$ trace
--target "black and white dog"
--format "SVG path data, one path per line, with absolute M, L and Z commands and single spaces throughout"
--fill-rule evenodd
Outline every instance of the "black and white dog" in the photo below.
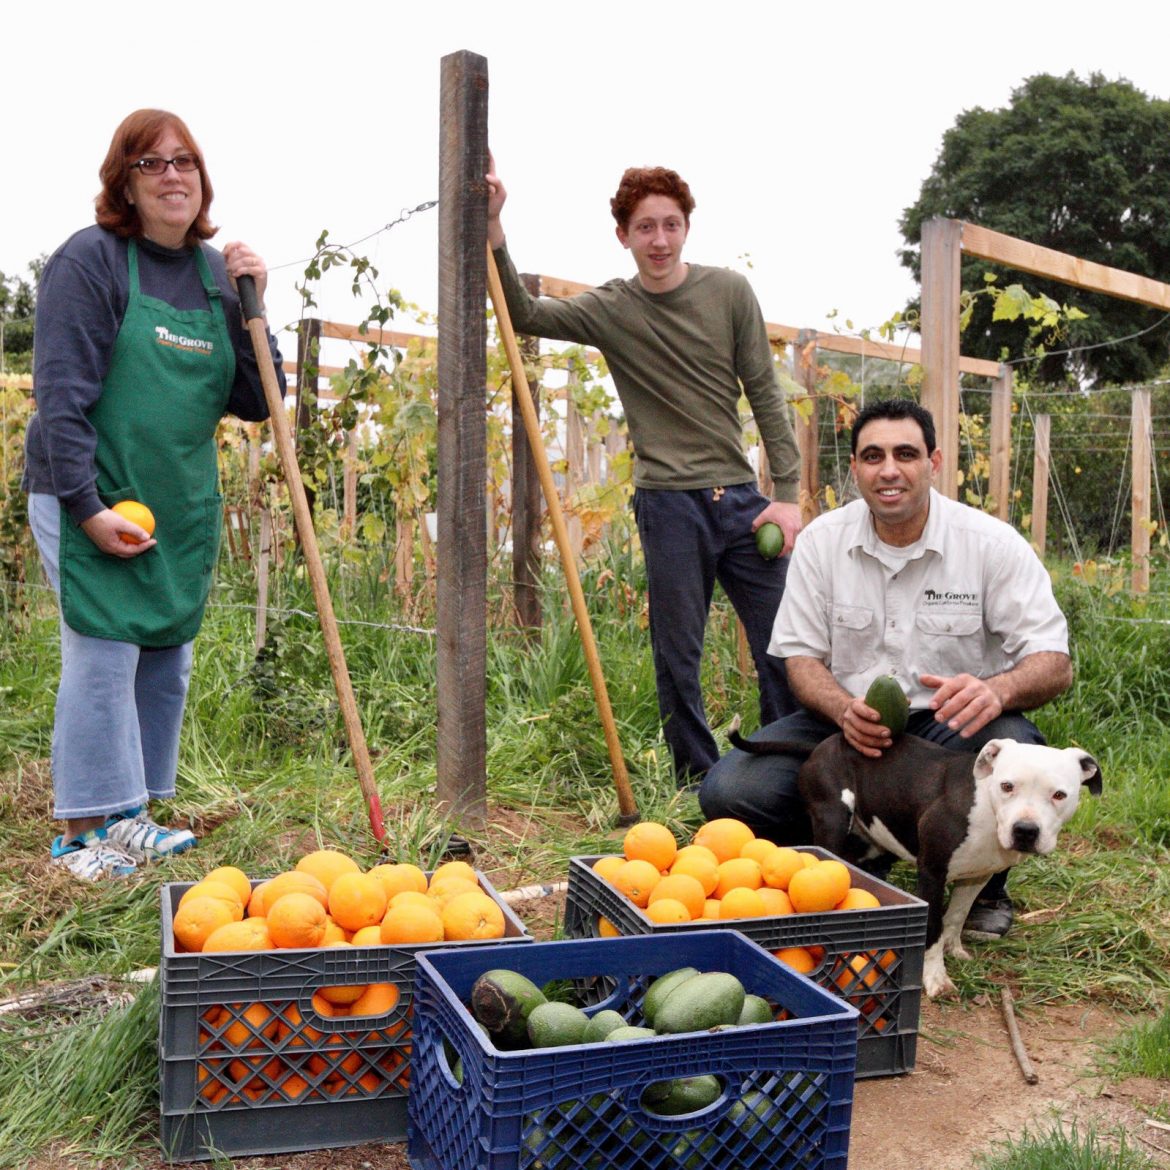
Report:
M 917 865 L 917 894 L 929 905 L 922 985 L 929 997 L 952 995 L 957 991 L 946 973 L 945 954 L 966 958 L 959 934 L 976 896 L 991 875 L 1018 863 L 1027 854 L 1047 854 L 1055 848 L 1060 829 L 1076 811 L 1082 786 L 1095 795 L 1102 791 L 1101 771 L 1092 756 L 1077 748 L 1059 749 L 1002 739 L 990 740 L 977 755 L 948 750 L 911 735 L 899 735 L 878 759 L 863 756 L 836 733 L 815 748 L 799 772 L 798 785 L 812 822 L 813 843 L 853 862 L 888 853 Z M 730 737 L 735 746 L 754 755 L 808 750 L 805 744 L 746 740 L 733 730 Z M 947 883 L 953 886 L 949 905 L 946 901 Z

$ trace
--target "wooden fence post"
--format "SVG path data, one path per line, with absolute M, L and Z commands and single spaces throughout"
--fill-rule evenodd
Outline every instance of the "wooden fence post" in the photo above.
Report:
M 528 393 L 539 418 L 540 405 L 538 377 L 522 387 L 512 384 L 512 547 L 513 591 L 516 620 L 521 627 L 531 631 L 539 630 L 543 621 L 540 595 L 537 587 L 542 561 L 542 510 L 540 482 L 534 463 L 534 456 L 523 426 L 516 421 L 522 417 L 516 394 Z M 538 367 L 540 358 L 540 340 L 534 337 L 522 337 L 517 340 L 526 366 Z M 540 276 L 526 274 L 521 277 L 531 295 L 540 296 Z
M 1033 543 L 1041 556 L 1045 554 L 1047 519 L 1049 467 L 1050 463 L 1050 429 L 1051 415 L 1042 414 L 1035 417 L 1035 444 L 1033 474 L 1033 493 L 1031 526 Z
M 937 486 L 941 493 L 953 499 L 957 497 L 958 473 L 959 359 L 960 355 L 959 328 L 961 249 L 962 223 L 935 216 L 923 225 L 921 244 L 921 323 L 923 379 L 921 402 L 933 415 L 938 442 L 943 458 Z
M 1003 521 L 1008 521 L 1010 512 L 1010 439 L 1013 375 L 1010 366 L 1001 365 L 999 377 L 993 383 L 991 395 L 989 490 L 995 506 L 994 514 Z
M 819 514 L 819 467 L 818 402 L 816 394 L 817 354 L 817 334 L 815 330 L 801 330 L 795 343 L 793 356 L 794 378 L 806 391 L 811 408 L 807 418 L 801 412 L 796 417 L 796 438 L 800 459 L 800 476 L 799 501 L 801 509 L 802 523 L 806 524 Z
M 1132 471 L 1132 510 L 1131 525 L 1132 577 L 1131 588 L 1136 593 L 1147 593 L 1149 588 L 1150 522 L 1151 494 L 1151 391 L 1147 386 L 1133 391 L 1131 407 L 1132 445 L 1133 450 Z
M 488 80 L 486 59 L 465 50 L 441 58 L 438 297 L 438 563 L 436 585 L 437 623 L 437 798 L 453 815 L 477 828 L 486 823 L 486 603 L 487 549 L 485 517 L 486 453 L 486 198 Z
M 570 545 L 575 559 L 580 564 L 583 545 L 583 528 L 579 515 L 573 507 L 573 499 L 582 486 L 585 440 L 582 416 L 573 399 L 573 390 L 579 383 L 577 372 L 570 370 L 565 390 L 565 471 L 563 485 L 563 499 Z

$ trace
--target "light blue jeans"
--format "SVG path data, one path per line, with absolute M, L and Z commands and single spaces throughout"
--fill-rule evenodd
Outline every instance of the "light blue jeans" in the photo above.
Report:
M 61 675 L 56 701 L 51 757 L 55 819 L 78 820 L 126 811 L 156 799 L 168 799 L 175 794 L 179 738 L 191 671 L 193 642 L 161 650 L 147 650 L 130 643 L 81 635 L 60 621 Z M 60 504 L 55 496 L 36 492 L 29 497 L 30 523 L 47 576 L 59 598 Z

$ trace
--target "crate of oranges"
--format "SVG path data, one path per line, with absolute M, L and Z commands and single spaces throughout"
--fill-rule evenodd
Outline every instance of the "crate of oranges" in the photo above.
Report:
M 405 1138 L 411 1050 L 411 1019 L 416 953 L 432 947 L 532 942 L 526 930 L 485 877 L 466 862 L 448 862 L 429 872 L 409 864 L 384 864 L 365 870 L 341 851 L 324 849 L 304 855 L 292 869 L 258 882 L 231 865 L 212 870 L 196 883 L 171 883 L 162 888 L 161 1011 L 159 1039 L 162 1146 L 172 1160 L 280 1153 Z
M 756 836 L 749 826 L 728 817 L 704 822 L 688 842 L 679 842 L 667 825 L 643 820 L 626 831 L 622 854 L 570 858 L 564 932 L 575 939 L 730 927 L 746 935 L 797 970 L 859 1009 L 858 1077 L 903 1073 L 914 1068 L 920 1006 L 927 908 L 923 901 L 814 846 L 782 847 Z

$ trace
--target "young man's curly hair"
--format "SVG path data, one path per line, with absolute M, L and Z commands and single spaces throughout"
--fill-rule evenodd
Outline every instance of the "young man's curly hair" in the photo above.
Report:
M 689 229 L 689 217 L 696 204 L 688 185 L 675 171 L 661 167 L 631 167 L 624 172 L 616 194 L 611 200 L 611 211 L 622 231 L 628 230 L 630 219 L 636 206 L 645 198 L 652 195 L 665 195 L 679 204 Z

